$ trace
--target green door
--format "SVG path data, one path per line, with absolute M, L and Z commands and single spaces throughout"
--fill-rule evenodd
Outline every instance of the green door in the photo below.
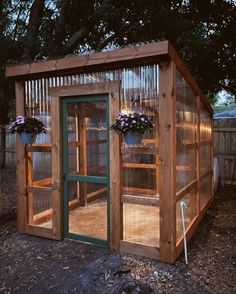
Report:
M 78 239 L 82 241 L 105 245 L 109 245 L 109 100 L 108 96 L 88 96 L 82 97 L 64 98 L 62 102 L 63 116 L 63 162 L 64 194 L 64 237 Z

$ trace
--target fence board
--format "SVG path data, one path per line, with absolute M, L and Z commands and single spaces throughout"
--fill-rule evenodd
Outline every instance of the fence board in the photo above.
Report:
M 214 156 L 217 158 L 221 158 L 219 163 L 220 172 L 219 170 L 221 184 L 236 184 L 236 126 L 236 119 L 224 119 L 220 120 L 214 120 Z
M 16 165 L 16 136 L 15 134 L 11 134 L 9 130 L 8 131 L 9 125 L 2 125 L 0 128 L 0 151 L 1 167 L 4 168 L 11 168 L 15 169 Z

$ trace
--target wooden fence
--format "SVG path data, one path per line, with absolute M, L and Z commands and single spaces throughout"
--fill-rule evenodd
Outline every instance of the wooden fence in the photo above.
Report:
M 0 128 L 0 158 L 1 168 L 13 168 L 13 170 L 16 166 L 16 136 L 10 133 L 8 129 L 9 126 L 7 125 L 1 125 Z
M 216 168 L 217 172 L 217 178 L 221 181 L 221 185 L 228 184 L 232 184 L 236 185 L 236 119 L 223 119 L 219 120 L 214 120 L 214 151 L 215 163 L 218 167 Z

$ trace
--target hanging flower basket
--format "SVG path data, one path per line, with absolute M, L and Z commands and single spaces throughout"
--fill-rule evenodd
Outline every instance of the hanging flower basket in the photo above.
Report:
M 126 144 L 130 145 L 135 144 L 141 144 L 142 140 L 143 134 L 137 131 L 131 132 L 133 131 L 129 131 L 124 134 L 124 137 Z
M 20 140 L 22 144 L 34 144 L 36 140 L 37 134 L 34 134 L 23 132 L 21 133 L 20 134 Z
M 150 130 L 153 129 L 154 125 L 151 118 L 144 114 L 139 112 L 137 112 L 127 114 L 121 113 L 119 113 L 117 117 L 116 122 L 111 125 L 110 129 L 115 131 L 118 134 L 123 134 L 126 144 L 141 144 L 142 140 L 142 137 L 145 132 Z
M 17 133 L 20 135 L 20 139 L 23 144 L 34 144 L 36 140 L 37 135 L 41 133 L 46 133 L 46 129 L 45 125 L 41 121 L 34 117 L 29 117 L 17 116 L 16 121 L 12 122 L 9 128 L 10 132 L 13 133 Z

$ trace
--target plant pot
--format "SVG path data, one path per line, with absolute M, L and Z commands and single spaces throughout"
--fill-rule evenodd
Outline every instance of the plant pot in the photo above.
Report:
M 26 144 L 34 144 L 36 140 L 37 134 L 26 133 L 24 132 L 20 134 L 20 137 L 21 143 Z
M 133 132 L 128 132 L 124 134 L 124 137 L 126 144 L 130 145 L 135 144 L 141 144 L 142 140 L 142 138 L 143 134 L 139 132 L 135 131 Z

